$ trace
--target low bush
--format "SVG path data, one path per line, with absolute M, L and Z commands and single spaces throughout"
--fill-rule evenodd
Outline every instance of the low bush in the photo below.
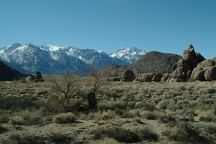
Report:
M 161 133 L 166 136 L 170 139 L 180 142 L 185 143 L 191 142 L 194 143 L 201 144 L 205 143 L 206 144 L 210 144 L 212 143 L 210 139 L 209 141 L 206 137 L 201 136 L 199 132 L 192 128 L 187 122 L 183 121 L 179 121 L 174 128 L 165 130 Z
M 0 126 L 0 134 L 5 132 L 9 130 L 1 125 Z
M 107 102 L 102 102 L 98 104 L 98 108 L 101 110 L 110 110 L 121 109 L 125 109 L 127 107 L 127 103 L 124 101 L 115 101 L 113 102 L 109 101 L 105 101 Z
M 19 116 L 12 116 L 9 121 L 10 124 L 15 125 L 21 125 L 25 124 L 25 119 L 24 121 L 23 117 Z
M 61 113 L 53 116 L 53 122 L 60 124 L 72 123 L 75 122 L 76 118 L 75 114 L 68 112 L 70 113 Z
M 146 112 L 143 114 L 143 118 L 147 119 L 148 120 L 153 120 L 157 119 L 157 115 L 153 112 Z
M 93 132 L 93 133 L 95 137 L 95 139 L 100 139 L 106 136 L 107 137 L 113 138 L 114 139 L 118 141 L 118 142 L 133 143 L 140 142 L 139 136 L 136 134 L 128 130 L 124 129 L 120 127 L 112 127 L 110 128 L 101 128 L 94 131 Z
M 51 133 L 48 137 L 49 142 L 57 144 L 71 144 L 71 142 L 74 138 L 69 136 L 65 134 L 59 133 Z
M 138 129 L 134 130 L 134 134 L 135 133 L 140 137 L 138 138 L 142 141 L 158 141 L 159 137 L 158 135 L 148 128 L 141 128 L 143 129 Z
M 32 135 L 26 134 L 11 134 L 9 137 L 8 141 L 10 141 L 10 143 L 15 144 L 46 144 L 46 137 Z
M 14 115 L 22 117 L 27 125 L 40 124 L 41 124 L 43 115 L 43 113 L 41 109 L 37 110 L 33 110 L 35 109 L 31 110 L 32 111 L 28 110 L 21 111 L 14 113 Z

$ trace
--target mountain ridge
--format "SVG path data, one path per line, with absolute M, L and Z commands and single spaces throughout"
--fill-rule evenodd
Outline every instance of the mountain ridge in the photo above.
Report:
M 70 47 L 72 46 L 65 47 L 54 45 L 47 45 L 37 46 L 33 44 L 29 43 L 15 43 L 0 49 L 0 58 L 6 62 L 12 67 L 29 73 L 33 73 L 36 71 L 40 71 L 43 73 L 62 73 L 65 71 L 69 71 L 73 73 L 82 75 L 86 73 L 88 66 L 93 66 L 99 68 L 105 67 L 108 65 L 127 65 L 132 62 L 136 61 L 145 52 L 136 48 L 121 48 L 111 55 L 104 52 L 96 51 L 98 50 L 88 48 L 84 49 L 79 49 L 75 47 Z

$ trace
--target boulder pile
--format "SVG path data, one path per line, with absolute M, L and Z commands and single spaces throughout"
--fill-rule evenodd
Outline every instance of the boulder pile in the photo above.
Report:
M 193 69 L 190 79 L 192 81 L 198 80 L 201 81 L 211 81 L 216 80 L 216 61 L 214 60 L 204 60 L 204 61 L 198 64 L 196 68 Z
M 158 73 L 147 73 L 143 74 L 139 81 L 142 82 L 151 82 L 153 81 L 158 82 L 162 80 L 160 79 L 164 76 L 162 74 Z
M 34 75 L 30 75 L 26 78 L 26 82 L 44 82 L 44 78 L 43 80 L 41 72 L 36 72 L 35 77 Z
M 172 71 L 167 81 L 172 82 L 185 82 L 191 79 L 191 75 L 194 69 L 195 68 L 196 68 L 198 64 L 205 60 L 205 58 L 199 53 L 195 52 L 194 47 L 191 45 L 189 45 L 189 46 L 184 52 L 181 59 L 172 67 Z
M 212 60 L 207 60 L 199 53 L 195 51 L 193 46 L 189 44 L 189 46 L 184 52 L 181 59 L 175 64 L 172 66 L 172 70 L 170 73 L 164 74 L 159 73 L 160 69 L 159 68 L 157 73 L 144 73 L 140 78 L 136 79 L 141 82 L 180 82 L 197 81 L 195 80 L 204 81 L 212 81 L 216 80 L 216 58 Z M 124 81 L 132 81 L 136 78 L 132 70 L 126 70 L 122 71 L 120 79 Z M 119 79 L 115 79 L 112 81 L 119 81 Z

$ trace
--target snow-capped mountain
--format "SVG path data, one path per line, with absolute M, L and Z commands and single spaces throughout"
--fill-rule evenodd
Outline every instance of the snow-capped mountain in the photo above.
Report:
M 29 43 L 21 44 L 17 43 L 9 46 L 0 50 L 0 57 L 10 65 L 10 66 L 15 68 L 19 70 L 25 70 L 25 72 L 33 72 L 40 71 L 44 73 L 62 73 L 65 71 L 69 71 L 82 74 L 86 72 L 85 71 L 86 64 L 80 60 L 76 58 L 72 57 L 68 57 L 65 55 L 60 55 L 58 60 L 53 59 L 53 58 L 49 52 L 49 51 L 44 50 L 32 44 L 27 44 Z
M 29 72 L 33 72 L 40 71 L 43 73 L 62 73 L 65 71 L 70 71 L 74 73 L 81 74 L 85 74 L 89 65 L 93 66 L 97 68 L 104 67 L 108 65 L 126 65 L 130 63 L 135 61 L 146 52 L 139 50 L 135 48 L 130 49 L 123 48 L 119 50 L 115 53 L 110 56 L 106 53 L 97 51 L 93 49 L 80 49 L 73 47 L 62 47 L 54 45 L 50 45 L 36 46 L 32 44 L 28 43 L 16 43 L 6 47 L 0 49 L 0 59 L 4 61 L 12 67 L 17 69 L 21 71 Z
M 53 59 L 58 60 L 59 56 L 62 55 L 73 57 L 78 59 L 84 62 L 85 64 L 92 65 L 97 68 L 100 68 L 109 65 L 113 64 L 124 65 L 128 64 L 128 63 L 119 59 L 110 57 L 109 55 L 103 52 L 95 51 L 97 50 L 86 48 L 88 49 L 79 49 L 75 47 L 61 47 L 53 45 L 47 45 L 43 46 L 40 46 L 41 49 L 48 51 Z
M 146 51 L 138 49 L 134 47 L 135 48 L 121 48 L 114 53 L 113 52 L 110 56 L 114 58 L 117 58 L 123 61 L 130 63 L 132 63 L 136 61 L 142 56 L 146 54 Z

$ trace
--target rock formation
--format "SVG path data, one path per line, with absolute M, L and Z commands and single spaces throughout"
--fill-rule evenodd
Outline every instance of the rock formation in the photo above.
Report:
M 216 80 L 216 61 L 214 60 L 204 60 L 204 61 L 198 64 L 196 68 L 193 69 L 190 79 L 192 81 L 198 80 L 201 81 L 211 81 Z
M 123 70 L 121 73 L 121 80 L 129 82 L 134 80 L 136 78 L 133 71 L 128 69 L 127 70 Z
M 171 81 L 184 82 L 188 81 L 191 77 L 192 72 L 197 65 L 201 62 L 205 60 L 205 58 L 199 53 L 195 52 L 194 47 L 191 45 L 188 46 L 190 47 L 186 49 L 183 54 L 182 59 L 179 60 L 172 68 L 172 73 L 171 73 L 169 78 L 168 81 Z

